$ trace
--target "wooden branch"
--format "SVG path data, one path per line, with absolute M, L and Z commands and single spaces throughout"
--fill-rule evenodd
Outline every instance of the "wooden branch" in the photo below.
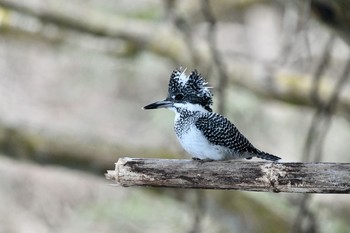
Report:
M 234 161 L 221 161 L 205 162 L 189 160 L 166 159 L 120 158 L 116 164 L 115 170 L 109 170 L 105 177 L 123 187 L 136 186 L 143 186 L 204 189 L 230 189 L 246 191 L 279 192 L 304 193 L 350 193 L 350 163 L 290 163 L 268 162 Z

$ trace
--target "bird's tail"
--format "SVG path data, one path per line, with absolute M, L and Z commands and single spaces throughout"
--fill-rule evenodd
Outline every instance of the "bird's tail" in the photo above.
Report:
M 256 153 L 256 157 L 267 160 L 276 161 L 281 159 L 280 157 L 264 152 L 257 149 L 255 155 Z

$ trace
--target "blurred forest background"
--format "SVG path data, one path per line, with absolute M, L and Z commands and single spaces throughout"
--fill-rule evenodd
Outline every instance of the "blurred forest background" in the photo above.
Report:
M 199 70 L 214 88 L 214 110 L 224 114 L 259 148 L 282 157 L 284 161 L 306 161 L 350 162 L 350 86 L 348 81 L 350 66 L 350 5 L 348 0 L 316 0 L 272 1 L 252 0 L 221 1 L 92 0 L 0 0 L 0 232 L 186 232 L 190 233 L 235 232 L 350 232 L 350 200 L 348 195 L 316 195 L 259 193 L 232 191 L 158 189 L 144 188 L 118 188 L 109 186 L 103 175 L 107 169 L 112 169 L 119 157 L 187 158 L 173 132 L 173 112 L 167 111 L 144 112 L 140 107 L 166 96 L 169 77 L 174 68 L 181 66 Z

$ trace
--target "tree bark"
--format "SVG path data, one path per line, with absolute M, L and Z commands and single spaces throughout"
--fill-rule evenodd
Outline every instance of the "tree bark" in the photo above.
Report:
M 145 186 L 179 188 L 210 189 L 229 189 L 247 191 L 276 192 L 305 193 L 350 193 L 350 163 L 289 163 L 273 162 L 229 161 L 214 161 L 208 162 L 188 160 L 166 159 L 120 158 L 116 165 L 115 170 L 109 170 L 106 175 L 106 178 L 123 187 L 136 186 Z

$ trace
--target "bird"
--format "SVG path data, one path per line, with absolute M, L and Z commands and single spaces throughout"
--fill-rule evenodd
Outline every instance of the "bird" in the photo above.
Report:
M 247 138 L 238 130 L 236 126 L 223 116 L 212 111 L 211 105 L 213 104 L 213 95 L 208 84 L 200 73 L 196 70 L 192 71 L 189 75 L 186 75 L 186 70 L 181 67 L 172 71 L 168 86 L 168 94 L 165 100 L 157 101 L 142 107 L 146 110 L 166 108 L 175 112 L 174 125 L 174 129 L 177 137 L 180 143 L 186 152 L 190 154 L 193 160 L 210 161 L 241 159 L 249 159 L 256 157 L 266 160 L 276 161 L 282 158 L 262 151 L 253 146 Z

